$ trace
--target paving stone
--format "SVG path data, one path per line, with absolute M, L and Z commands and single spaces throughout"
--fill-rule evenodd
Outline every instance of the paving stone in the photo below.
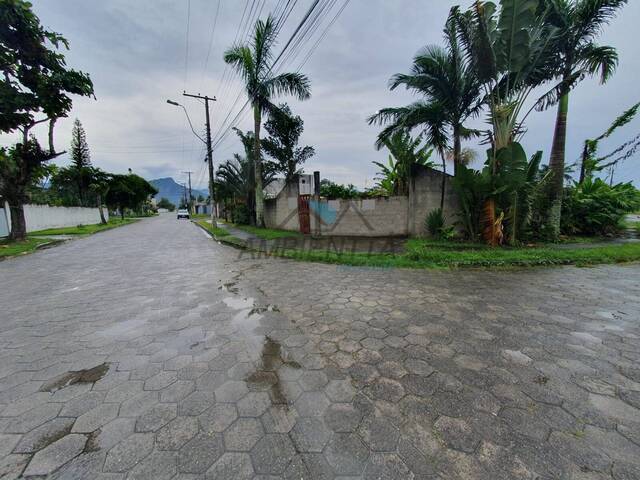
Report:
M 202 431 L 208 433 L 222 432 L 228 428 L 237 418 L 237 411 L 235 406 L 231 404 L 216 404 L 198 416 L 199 425 Z
M 297 399 L 294 405 L 299 415 L 304 416 L 319 416 L 323 415 L 330 403 L 326 396 L 322 393 L 314 392 L 305 392 Z
M 390 421 L 384 418 L 371 415 L 364 419 L 358 429 L 358 433 L 364 442 L 372 451 L 381 452 L 392 452 L 396 450 L 400 435 L 399 431 Z
M 251 480 L 254 476 L 254 472 L 250 456 L 245 453 L 225 453 L 206 471 L 206 478 L 210 480 Z
M 73 399 L 65 403 L 59 415 L 65 417 L 78 417 L 91 410 L 101 404 L 105 396 L 105 392 L 92 391 Z
M 355 394 L 355 390 L 348 378 L 343 380 L 331 380 L 325 389 L 325 392 L 331 401 L 336 402 L 351 402 Z
M 178 471 L 184 473 L 203 473 L 207 471 L 209 467 L 223 455 L 224 451 L 224 447 L 222 435 L 218 434 L 200 433 L 184 445 L 180 450 L 178 456 Z
M 177 415 L 177 405 L 173 404 L 160 404 L 148 410 L 137 419 L 135 427 L 135 432 L 155 432 L 175 418 Z
M 90 433 L 98 429 L 117 417 L 119 409 L 119 405 L 113 404 L 102 404 L 91 410 L 79 417 L 78 417 L 73 426 L 72 432 L 77 433 Z
M 370 457 L 365 468 L 363 478 L 366 480 L 371 480 L 386 479 L 391 480 L 395 479 L 402 480 L 413 480 L 415 476 L 398 455 L 394 454 L 373 453 Z
M 0 459 L 0 477 L 3 480 L 14 480 L 22 477 L 22 473 L 29 462 L 31 458 L 31 456 L 27 454 L 9 454 Z
M 264 430 L 260 421 L 254 418 L 238 418 L 224 433 L 224 441 L 226 449 L 230 451 L 249 451 L 264 434 Z
M 325 414 L 324 419 L 328 427 L 335 432 L 354 432 L 357 428 L 363 416 L 362 412 L 358 410 L 355 406 L 349 403 L 335 403 L 330 405 Z
M 176 372 L 166 371 L 162 371 L 151 377 L 144 382 L 144 390 L 161 390 L 167 387 L 174 382 L 177 378 Z
M 190 415 L 194 416 L 200 414 L 213 405 L 215 401 L 213 392 L 203 391 L 195 391 L 182 400 L 178 403 L 178 415 Z
M 164 389 L 160 393 L 160 401 L 164 403 L 176 403 L 183 399 L 192 393 L 195 389 L 195 384 L 191 381 L 179 380 Z
M 170 480 L 177 474 L 177 456 L 176 452 L 158 451 L 154 451 L 141 462 L 132 469 L 127 478 L 131 480 Z
M 156 447 L 160 450 L 178 450 L 187 442 L 197 435 L 199 429 L 197 419 L 193 417 L 177 417 L 159 430 L 156 436 Z
M 25 433 L 35 428 L 56 417 L 61 409 L 60 404 L 45 404 L 34 408 L 18 416 L 11 419 L 3 429 L 4 433 Z
M 50 444 L 70 433 L 75 420 L 72 418 L 55 418 L 20 437 L 20 435 L 0 435 L 0 457 L 3 448 L 6 448 L 3 441 L 3 437 L 6 437 L 7 446 L 14 445 L 3 454 L 7 454 L 12 451 L 15 453 L 33 453 L 44 448 Z M 21 440 L 17 444 L 17 439 Z
M 434 425 L 435 429 L 450 448 L 463 451 L 467 453 L 472 453 L 478 445 L 480 440 L 470 427 L 468 423 L 461 419 L 453 418 L 445 416 L 440 416 Z
M 267 434 L 260 439 L 251 452 L 251 456 L 254 469 L 257 474 L 265 474 L 282 475 L 295 454 L 294 446 L 288 436 L 283 434 Z
M 29 452 L 34 451 L 33 445 L 37 442 L 39 435 L 34 435 L 35 438 L 27 440 L 29 441 L 24 440 L 25 436 L 24 437 L 18 434 L 0 434 L 0 458 L 5 456 L 12 452 L 18 443 L 26 442 L 17 450 L 26 450 L 25 449 Z M 16 453 L 21 453 L 18 451 L 16 451 Z
M 290 436 L 298 452 L 306 453 L 317 452 L 322 452 L 325 446 L 332 436 L 332 432 L 327 426 L 322 418 L 318 417 L 304 417 L 298 419 L 294 427 L 291 431 Z
M 63 437 L 39 451 L 32 458 L 24 472 L 24 476 L 46 475 L 54 471 L 81 453 L 87 440 L 86 436 L 82 435 L 71 434 Z
M 111 448 L 107 454 L 104 466 L 104 471 L 109 472 L 127 472 L 140 462 L 152 451 L 154 443 L 154 436 L 150 433 L 134 433 Z
M 230 402 L 228 403 L 236 402 L 248 393 L 248 389 L 244 381 L 229 381 L 218 387 L 215 391 L 215 395 L 216 401 L 221 402 Z
M 100 428 L 95 439 L 96 447 L 102 450 L 107 450 L 126 438 L 134 432 L 135 422 L 135 418 L 116 418 Z
M 265 392 L 250 392 L 237 403 L 238 414 L 242 417 L 259 417 L 268 409 L 271 404 L 270 396 Z
M 289 433 L 294 426 L 299 416 L 296 410 L 285 405 L 274 405 L 268 409 L 262 417 L 262 421 L 266 431 L 269 433 Z
M 336 433 L 327 447 L 324 453 L 327 460 L 334 470 L 342 475 L 361 475 L 369 455 L 369 451 L 355 434 Z

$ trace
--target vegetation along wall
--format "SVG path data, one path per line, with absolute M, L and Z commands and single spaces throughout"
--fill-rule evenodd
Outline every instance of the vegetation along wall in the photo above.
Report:
M 425 234 L 424 227 L 426 217 L 429 212 L 440 207 L 443 173 L 429 168 L 417 168 L 411 182 L 408 196 L 381 197 L 365 199 L 322 199 L 318 202 L 310 200 L 311 224 L 312 233 L 324 236 L 356 236 L 369 237 L 392 236 L 419 236 Z M 298 213 L 298 182 L 290 182 L 275 198 L 265 201 L 265 221 L 267 228 L 273 228 L 294 231 L 299 231 L 300 227 Z M 444 211 L 448 225 L 455 221 L 458 208 L 456 197 L 451 184 L 451 177 L 447 174 L 445 185 Z

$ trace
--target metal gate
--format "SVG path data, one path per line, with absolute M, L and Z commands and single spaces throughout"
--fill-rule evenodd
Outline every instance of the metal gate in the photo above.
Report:
M 298 200 L 298 212 L 300 228 L 300 232 L 304 234 L 310 234 L 310 217 L 309 202 L 311 195 L 299 195 Z

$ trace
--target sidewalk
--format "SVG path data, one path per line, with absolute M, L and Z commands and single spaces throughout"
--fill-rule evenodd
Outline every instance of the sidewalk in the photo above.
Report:
M 406 238 L 392 237 L 352 237 L 338 236 L 316 237 L 296 235 L 294 231 L 290 237 L 268 240 L 263 239 L 253 234 L 218 220 L 218 225 L 228 231 L 230 235 L 243 241 L 249 249 L 268 252 L 281 249 L 302 250 L 306 251 L 311 250 L 350 252 L 375 253 L 389 253 L 398 254 L 404 252 Z

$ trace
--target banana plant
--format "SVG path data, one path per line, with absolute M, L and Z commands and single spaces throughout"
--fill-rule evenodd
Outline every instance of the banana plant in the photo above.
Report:
M 490 193 L 483 206 L 485 224 L 484 235 L 487 242 L 491 244 L 500 243 L 504 229 L 503 221 L 508 222 L 507 235 L 510 243 L 516 242 L 518 237 L 517 222 L 512 219 L 517 216 L 518 190 L 513 186 L 522 184 L 526 174 L 526 157 L 522 148 L 517 142 L 525 132 L 524 121 L 532 109 L 527 112 L 522 111 L 534 89 L 554 77 L 555 58 L 552 54 L 553 42 L 558 30 L 545 22 L 547 3 L 536 0 L 501 0 L 499 9 L 494 2 L 477 0 L 469 11 L 461 12 L 457 6 L 452 9 L 451 15 L 456 21 L 457 27 L 468 57 L 481 83 L 489 111 L 491 129 L 488 133 L 489 149 L 486 163 L 490 176 Z M 513 196 L 509 201 L 505 201 L 505 196 Z

